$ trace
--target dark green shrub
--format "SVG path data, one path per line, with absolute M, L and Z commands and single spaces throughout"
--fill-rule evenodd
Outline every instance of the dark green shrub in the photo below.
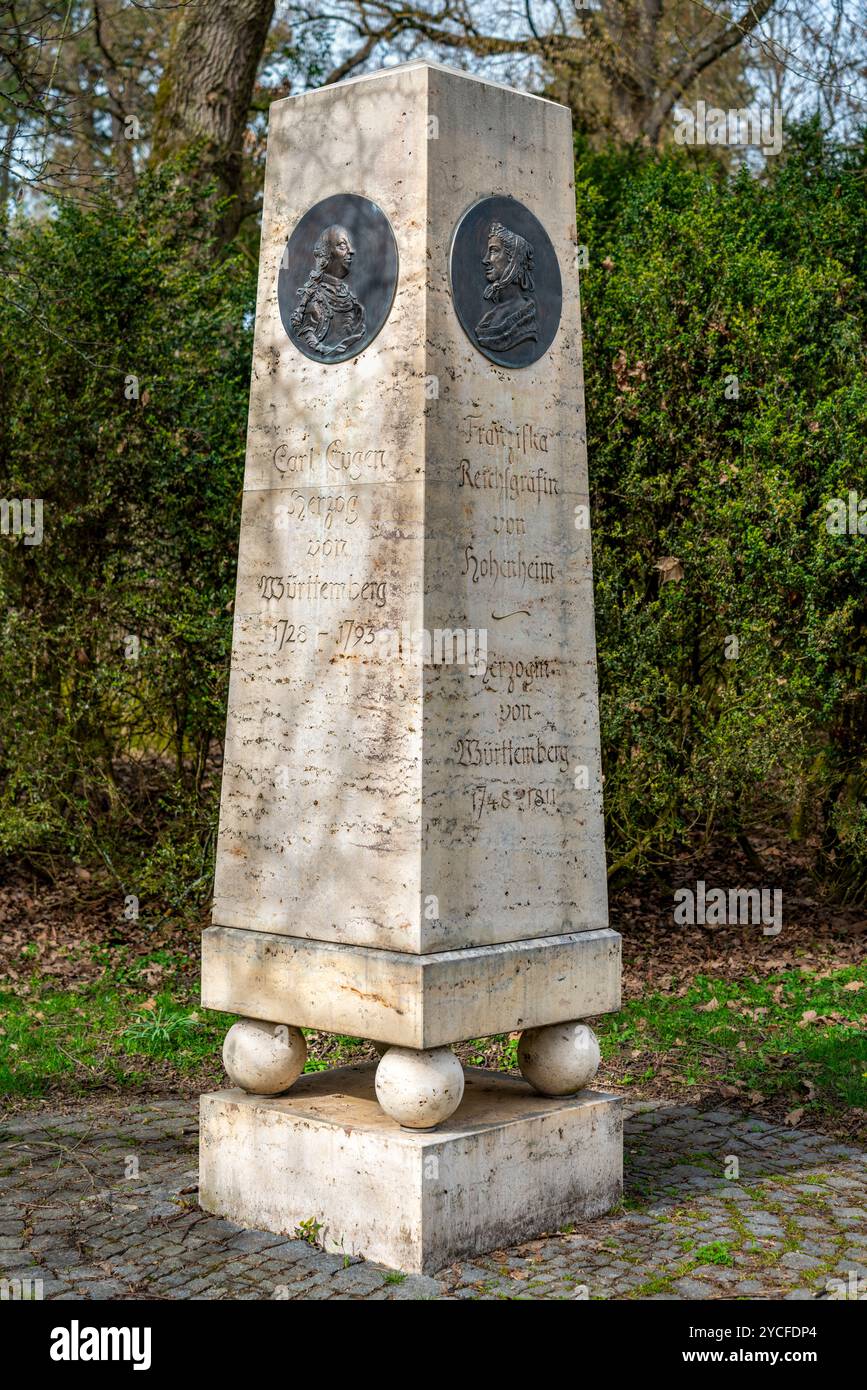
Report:
M 761 179 L 744 173 L 734 178 L 688 156 L 578 152 L 579 240 L 591 248 L 591 268 L 584 278 L 585 353 L 606 793 L 611 863 L 624 868 L 666 861 L 678 843 L 716 828 L 741 836 L 769 818 L 785 818 L 794 834 L 821 833 L 823 868 L 852 896 L 867 889 L 867 698 L 865 694 L 867 535 L 829 535 L 829 498 L 867 497 L 865 334 L 867 323 L 867 152 L 836 150 L 812 125 L 790 133 L 785 152 Z
M 254 282 L 249 262 L 212 257 L 197 210 L 201 201 L 166 172 L 148 182 L 131 206 L 62 206 L 51 220 L 15 228 L 1 245 L 3 289 L 0 301 L 0 496 L 44 499 L 44 541 L 38 546 L 0 536 L 0 852 L 49 867 L 55 855 L 92 857 L 97 850 L 116 867 L 138 865 L 128 890 L 135 893 L 150 861 L 164 888 L 207 877 L 205 856 L 213 819 L 214 756 L 222 738 L 243 460 Z

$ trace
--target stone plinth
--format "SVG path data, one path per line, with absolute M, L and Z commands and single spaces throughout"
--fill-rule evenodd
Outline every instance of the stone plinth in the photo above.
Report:
M 619 1098 L 590 1090 L 570 1098 L 544 1099 L 518 1079 L 468 1068 L 463 1102 L 450 1120 L 431 1133 L 414 1133 L 403 1129 L 381 1111 L 373 1091 L 374 1066 L 368 1065 L 306 1075 L 284 1098 L 269 1099 L 231 1090 L 202 1096 L 200 1190 L 204 1209 L 246 1226 L 294 1235 L 297 1227 L 311 1218 L 322 1225 L 319 1237 L 326 1249 L 368 1258 L 408 1272 L 434 1273 L 454 1261 L 601 1214 L 620 1198 L 622 1183 L 622 1124 Z
M 203 935 L 202 1002 L 205 1007 L 255 1018 L 373 1039 L 401 1046 L 425 1048 L 612 1011 L 620 1007 L 620 935 L 610 929 L 467 950 L 419 955 L 358 948 L 348 950 L 331 943 L 280 937 L 256 931 L 210 928 Z

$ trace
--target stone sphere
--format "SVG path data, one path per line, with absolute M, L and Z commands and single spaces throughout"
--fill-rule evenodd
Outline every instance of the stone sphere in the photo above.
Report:
M 564 1023 L 525 1030 L 518 1043 L 518 1064 L 525 1079 L 541 1094 L 553 1096 L 573 1094 L 585 1088 L 595 1076 L 600 1063 L 600 1051 L 598 1041 L 591 1028 L 578 1022 Z
M 413 1129 L 431 1129 L 446 1119 L 458 1108 L 464 1092 L 464 1075 L 460 1062 L 447 1046 L 425 1051 L 391 1046 L 378 1063 L 375 1079 L 376 1094 L 382 1109 L 402 1126 Z
M 275 1095 L 288 1090 L 304 1069 L 307 1057 L 306 1039 L 297 1027 L 243 1018 L 230 1028 L 224 1041 L 222 1053 L 225 1070 L 233 1084 L 252 1094 Z

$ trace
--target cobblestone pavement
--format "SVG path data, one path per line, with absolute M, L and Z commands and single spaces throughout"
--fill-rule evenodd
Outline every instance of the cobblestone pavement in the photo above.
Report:
M 726 1110 L 707 1112 L 664 1104 L 634 1107 L 625 1127 L 626 1195 L 622 1207 L 602 1218 L 449 1268 L 435 1278 L 399 1274 L 358 1259 L 324 1253 L 301 1240 L 248 1231 L 202 1213 L 196 1205 L 197 1115 L 188 1100 L 129 1103 L 124 1109 L 16 1116 L 2 1124 L 0 1175 L 0 1279 L 41 1278 L 46 1299 L 296 1299 L 412 1299 L 735 1298 L 806 1299 L 867 1293 L 867 1236 L 867 1170 L 863 1151 L 814 1134 L 780 1128 Z

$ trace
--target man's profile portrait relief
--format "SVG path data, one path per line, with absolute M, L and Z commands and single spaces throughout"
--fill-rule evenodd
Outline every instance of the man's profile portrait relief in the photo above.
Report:
M 480 344 L 499 352 L 508 351 L 524 342 L 537 340 L 536 304 L 532 294 L 534 288 L 533 267 L 533 248 L 530 242 L 495 220 L 490 226 L 486 251 L 482 264 L 489 283 L 483 297 L 493 305 L 476 324 L 475 333 Z
M 457 221 L 450 246 L 449 267 L 452 301 L 457 318 L 474 349 L 499 366 L 516 369 L 530 366 L 546 354 L 557 336 L 561 318 L 563 286 L 557 254 L 542 221 L 525 205 L 508 194 L 488 196 L 469 206 Z
M 383 210 L 371 200 L 359 194 L 341 193 L 330 196 L 311 206 L 298 220 L 287 241 L 278 272 L 277 297 L 281 322 L 294 348 L 312 360 L 332 366 L 354 359 L 370 345 L 388 320 L 398 281 L 398 252 L 393 230 Z
M 365 309 L 346 283 L 355 253 L 349 233 L 344 227 L 335 224 L 326 228 L 318 238 L 313 250 L 314 264 L 305 282 L 297 291 L 298 303 L 290 322 L 297 334 L 313 351 L 327 357 L 343 354 L 365 336 Z

